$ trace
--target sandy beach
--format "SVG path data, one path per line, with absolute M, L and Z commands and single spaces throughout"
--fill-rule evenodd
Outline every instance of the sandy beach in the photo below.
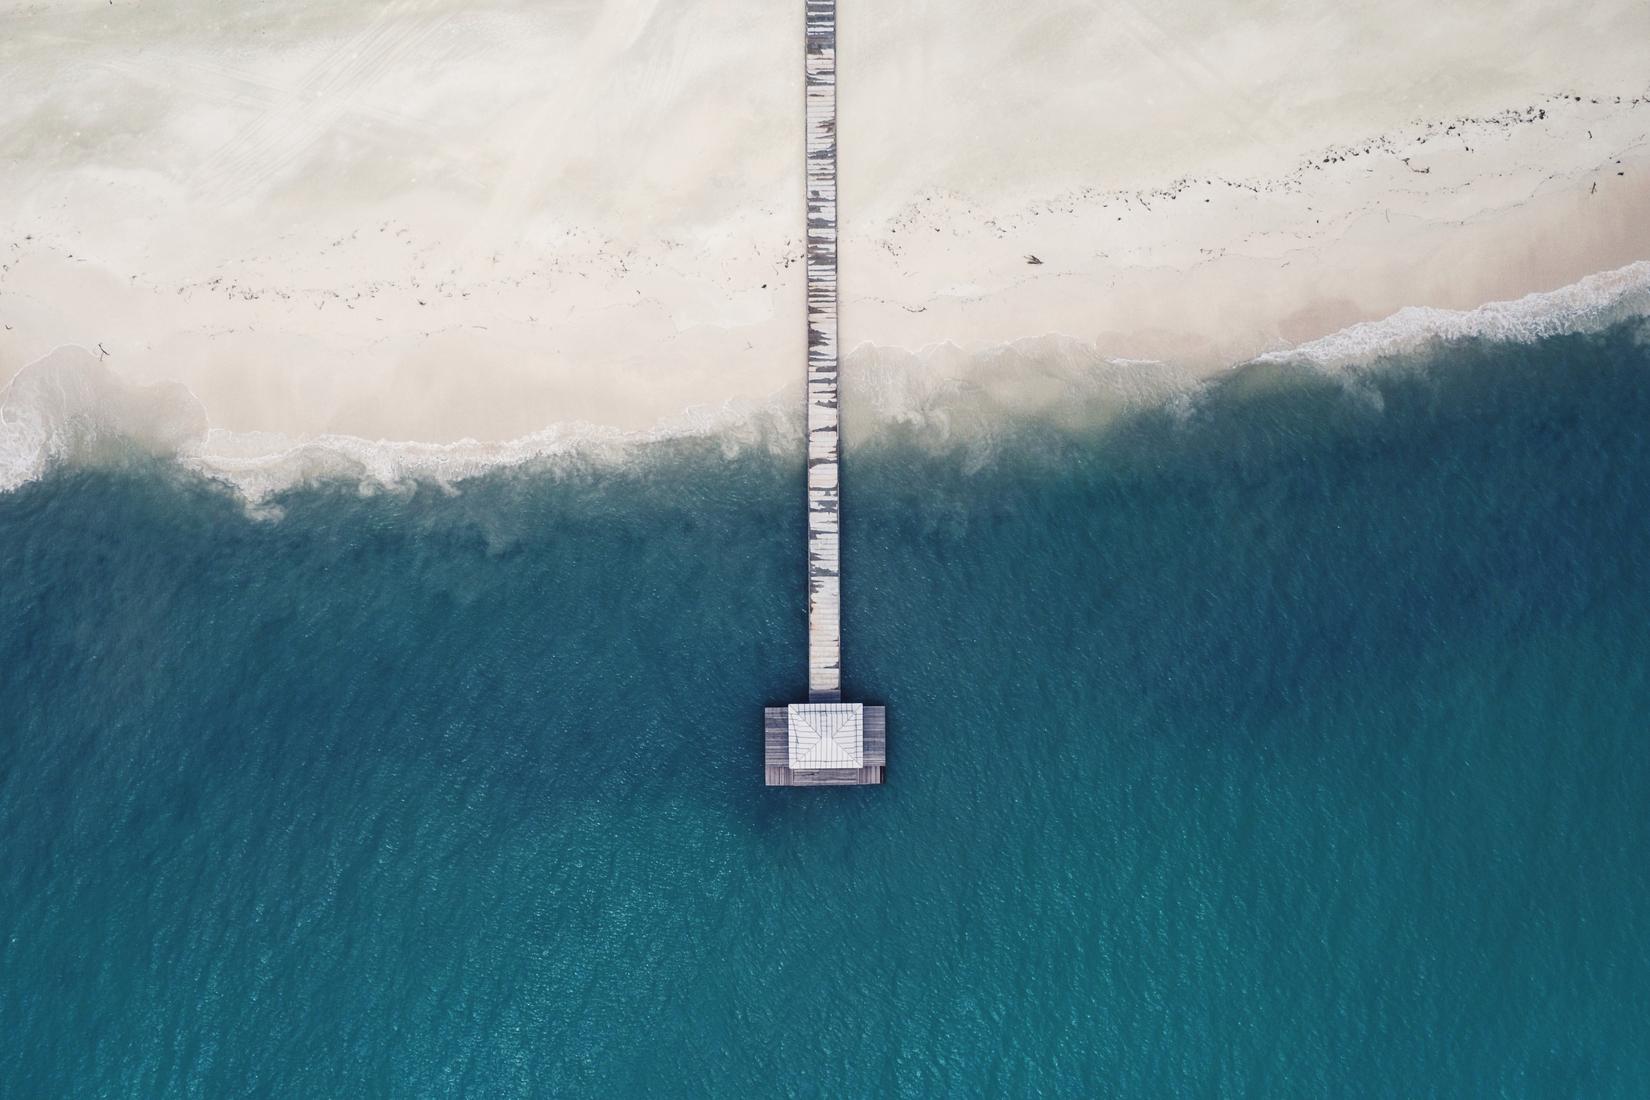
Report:
M 0 8 L 0 382 L 67 344 L 122 386 L 160 385 L 197 403 L 215 453 L 249 460 L 323 435 L 429 443 L 512 441 L 573 423 L 638 432 L 796 386 L 801 360 L 800 11 L 783 4 L 462 5 L 444 0 L 248 9 L 57 0 Z M 1171 371 L 1205 373 L 1414 307 L 1460 310 L 1560 287 L 1650 257 L 1650 10 L 1617 0 L 1577 13 L 1542 4 L 1241 4 L 1213 23 L 1193 4 L 843 2 L 840 13 L 843 336 L 853 364 L 902 358 L 935 373 L 977 371 L 980 352 L 1009 342 L 1054 338 L 1096 360 L 1155 360 Z M 205 431 L 172 409 L 169 433 Z

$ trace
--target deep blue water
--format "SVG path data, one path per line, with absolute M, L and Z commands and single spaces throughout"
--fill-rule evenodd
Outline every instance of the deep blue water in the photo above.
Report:
M 848 455 L 845 556 L 847 694 L 890 706 L 890 782 L 879 790 L 769 791 L 760 784 L 760 708 L 803 692 L 801 454 L 725 456 L 714 443 L 661 446 L 631 466 L 492 475 L 446 493 L 291 492 L 278 521 L 249 518 L 230 494 L 161 464 L 64 470 L 0 498 L 0 1085 L 5 1096 L 763 1095 L 1650 1096 L 1650 348 L 1632 326 L 1527 345 L 1466 344 L 1367 374 L 1354 388 L 1282 367 L 1238 371 L 1185 406 L 1148 409 L 1089 434 L 1006 427 L 990 462 L 898 433 Z

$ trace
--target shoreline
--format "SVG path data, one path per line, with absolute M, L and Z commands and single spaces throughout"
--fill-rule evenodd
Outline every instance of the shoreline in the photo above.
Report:
M 801 378 L 758 397 L 696 406 L 641 429 L 566 420 L 509 440 L 415 441 L 325 433 L 303 438 L 214 427 L 198 397 L 178 383 L 129 384 L 88 349 L 66 346 L 29 365 L 0 390 L 0 493 L 18 488 L 64 463 L 92 462 L 133 447 L 233 489 L 258 514 L 282 491 L 324 481 L 354 482 L 363 493 L 424 483 L 452 491 L 465 479 L 561 460 L 598 465 L 624 463 L 655 443 L 714 437 L 729 455 L 750 447 L 780 452 L 803 438 Z M 1650 318 L 1650 261 L 1638 261 L 1558 288 L 1464 310 L 1412 307 L 1214 371 L 1102 355 L 1094 344 L 1055 334 L 967 348 L 948 342 L 914 350 L 861 343 L 843 358 L 845 442 L 851 448 L 864 446 L 892 427 L 915 429 L 940 444 L 987 442 L 1007 423 L 1040 418 L 1065 430 L 1093 430 L 1144 406 L 1182 400 L 1232 371 L 1260 365 L 1296 365 L 1354 381 L 1357 370 L 1470 339 L 1525 343 L 1556 335 L 1594 333 L 1627 320 Z

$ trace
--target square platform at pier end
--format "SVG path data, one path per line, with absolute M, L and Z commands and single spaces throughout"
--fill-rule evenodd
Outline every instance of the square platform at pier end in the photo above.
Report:
M 769 786 L 821 786 L 881 784 L 886 761 L 885 708 L 854 703 L 819 703 L 764 708 L 765 758 L 765 783 Z

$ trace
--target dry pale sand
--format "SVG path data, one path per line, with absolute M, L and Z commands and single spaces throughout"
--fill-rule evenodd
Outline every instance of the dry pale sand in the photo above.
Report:
M 181 383 L 220 430 L 213 447 L 246 457 L 324 433 L 397 440 L 511 440 L 570 420 L 640 430 L 692 407 L 760 399 L 796 381 L 802 368 L 800 2 L 773 0 L 491 3 L 421 0 L 360 4 L 47 0 L 0 7 L 0 383 L 62 344 L 88 348 L 122 384 Z M 1555 287 L 1650 255 L 1650 10 L 1641 0 L 1572 5 L 1524 0 L 1246 0 L 1228 5 L 1090 0 L 840 0 L 843 341 L 911 351 L 948 343 L 976 348 L 1057 333 L 1099 357 L 1158 360 L 1203 372 L 1416 305 L 1459 309 Z M 968 356 L 931 351 L 923 361 L 942 372 Z

